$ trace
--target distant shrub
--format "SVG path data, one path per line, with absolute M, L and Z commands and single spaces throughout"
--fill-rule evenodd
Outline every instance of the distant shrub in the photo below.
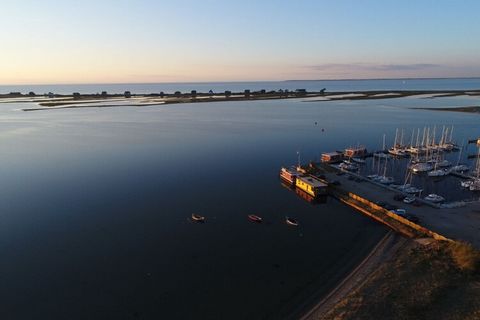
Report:
M 467 243 L 459 242 L 455 242 L 451 244 L 450 243 L 449 248 L 450 254 L 457 265 L 461 270 L 470 271 L 479 271 L 480 267 L 480 252 L 471 245 Z

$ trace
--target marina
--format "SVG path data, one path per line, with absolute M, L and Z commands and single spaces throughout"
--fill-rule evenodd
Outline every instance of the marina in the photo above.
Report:
M 465 230 L 465 226 L 480 228 L 480 222 L 472 217 L 472 212 L 480 212 L 480 146 L 476 145 L 478 156 L 472 167 L 462 162 L 467 147 L 457 145 L 453 140 L 453 127 L 449 128 L 443 126 L 440 140 L 435 139 L 436 127 L 423 129 L 424 133 L 420 141 L 420 129 L 417 130 L 416 143 L 414 143 L 415 130 L 413 131 L 410 144 L 403 144 L 403 131 L 396 130 L 395 142 L 391 148 L 385 149 L 385 134 L 382 150 L 369 154 L 364 146 L 346 148 L 344 152 L 340 151 L 322 153 L 319 162 L 312 161 L 307 165 L 292 167 L 287 177 L 283 174 L 287 169 L 281 168 L 280 178 L 289 182 L 288 177 L 295 176 L 295 184 L 290 182 L 291 187 L 296 186 L 296 193 L 302 191 L 310 194 L 313 198 L 318 197 L 320 193 L 312 191 L 314 186 L 321 186 L 321 195 L 328 194 L 366 215 L 409 237 L 432 237 L 438 240 L 462 239 L 480 246 L 480 242 L 475 235 Z M 459 229 L 453 226 L 465 225 Z M 440 215 L 445 218 L 437 220 Z
M 373 153 L 368 153 L 364 147 L 346 148 L 344 152 L 339 151 L 322 153 L 321 162 L 332 166 L 345 172 L 350 172 L 386 187 L 397 190 L 409 196 L 414 196 L 432 203 L 441 203 L 445 206 L 478 200 L 479 195 L 476 191 L 480 191 L 480 164 L 479 160 L 480 149 L 478 145 L 463 144 L 459 145 L 454 142 L 453 137 L 454 127 L 442 126 L 440 138 L 436 138 L 437 126 L 432 127 L 424 127 L 421 134 L 421 129 L 413 129 L 409 143 L 404 143 L 404 130 L 396 130 L 393 146 L 387 149 L 385 145 L 385 134 L 383 138 L 383 148 Z M 469 160 L 465 155 L 473 151 L 477 155 L 470 165 L 465 164 Z

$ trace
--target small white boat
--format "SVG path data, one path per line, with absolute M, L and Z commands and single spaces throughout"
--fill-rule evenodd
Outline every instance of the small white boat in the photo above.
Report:
M 379 176 L 375 174 L 371 175 L 368 175 L 367 178 L 373 180 L 375 180 L 379 178 Z
M 473 183 L 475 181 L 471 180 L 467 180 L 465 181 L 461 181 L 461 187 L 466 188 L 470 188 L 470 187 Z
M 192 214 L 191 217 L 193 221 L 198 222 L 205 222 L 205 217 L 197 214 Z
M 418 194 L 422 192 L 424 190 L 413 186 L 410 187 L 403 190 L 403 191 L 408 194 Z
M 402 201 L 407 204 L 411 204 L 411 203 L 415 202 L 416 198 L 414 196 L 411 196 L 407 197 Z
M 442 202 L 446 199 L 445 198 L 439 195 L 435 194 L 430 194 L 424 198 L 427 202 L 428 201 L 436 203 Z
M 480 178 L 475 178 L 472 182 L 470 186 L 469 185 L 469 190 L 472 191 L 480 191 Z
M 404 191 L 412 186 L 410 185 L 412 184 L 407 184 L 409 183 L 402 185 L 398 187 L 398 190 L 403 191 Z
M 297 226 L 299 225 L 298 221 L 292 218 L 288 217 L 287 216 L 285 221 L 288 225 Z
M 350 159 L 354 162 L 360 164 L 365 164 L 366 162 L 366 160 L 364 159 L 353 157 L 355 158 Z
M 451 170 L 451 171 L 456 172 L 465 172 L 470 170 L 470 169 L 467 165 L 461 164 L 462 165 L 457 165 L 452 167 Z
M 393 177 L 387 177 L 383 176 L 381 177 L 376 181 L 382 184 L 385 184 L 386 185 L 394 183 L 394 181 L 395 181 Z
M 433 166 L 431 164 L 427 163 L 417 163 L 413 165 L 409 168 L 413 171 L 411 172 L 418 173 L 427 172 L 433 170 Z
M 439 161 L 436 163 L 437 167 L 444 168 L 451 166 L 451 165 L 450 161 L 446 160 L 442 160 L 440 161 Z
M 359 169 L 359 168 L 356 164 L 347 162 L 342 162 L 344 163 L 339 164 L 339 168 L 344 170 L 351 171 L 355 171 Z
M 431 177 L 440 177 L 445 176 L 449 174 L 449 171 L 444 169 L 437 169 L 439 170 L 434 170 L 427 173 L 428 176 Z

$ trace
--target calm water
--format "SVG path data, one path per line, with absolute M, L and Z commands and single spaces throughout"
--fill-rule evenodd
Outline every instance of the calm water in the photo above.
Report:
M 235 92 L 243 92 L 246 88 L 253 91 L 265 89 L 266 91 L 284 89 L 293 90 L 302 88 L 311 91 L 318 91 L 325 88 L 330 92 L 339 91 L 393 90 L 476 90 L 480 89 L 480 78 L 455 78 L 451 79 L 397 79 L 375 80 L 330 80 L 308 81 L 279 81 L 247 82 L 211 82 L 189 83 L 169 83 L 147 84 L 107 84 L 63 85 L 33 85 L 17 86 L 0 86 L 0 93 L 19 92 L 27 93 L 32 90 L 38 94 L 50 92 L 61 94 L 72 94 L 73 92 L 88 93 L 98 93 L 102 91 L 106 91 L 110 93 L 122 93 L 125 91 L 131 91 L 137 93 L 158 93 L 162 91 L 168 93 L 172 93 L 178 90 L 182 92 L 189 92 L 194 89 L 200 92 L 207 92 L 212 89 L 215 92 L 223 92 L 227 90 Z
M 298 100 L 190 104 L 137 108 L 69 109 L 27 113 L 15 110 L 30 104 L 0 104 L 0 146 L 1 150 L 0 235 L 0 308 L 5 318 L 132 319 L 192 319 L 280 319 L 292 314 L 315 294 L 323 293 L 360 260 L 385 233 L 386 229 L 331 199 L 325 204 L 312 206 L 281 186 L 276 174 L 280 166 L 295 163 L 299 150 L 303 160 L 318 159 L 321 152 L 361 143 L 370 148 L 379 148 L 384 132 L 392 142 L 396 127 L 409 129 L 431 125 L 454 125 L 457 140 L 479 136 L 478 115 L 408 109 L 417 106 L 451 106 L 478 103 L 478 98 L 402 99 L 363 101 L 308 102 Z M 188 218 L 193 211 L 205 215 L 208 222 L 202 225 L 191 223 Z M 267 222 L 260 225 L 249 223 L 245 216 L 250 213 L 262 215 Z M 286 215 L 297 218 L 302 226 L 291 229 L 282 222 Z

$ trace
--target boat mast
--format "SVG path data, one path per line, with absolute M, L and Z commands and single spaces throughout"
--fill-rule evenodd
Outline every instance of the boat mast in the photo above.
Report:
M 421 143 L 422 148 L 425 147 L 425 141 L 426 127 L 424 127 L 423 132 L 422 141 L 422 145 Z
M 439 142 L 439 146 L 443 146 L 445 143 L 445 124 L 442 128 L 442 134 L 441 138 Z
M 444 145 L 446 145 L 448 137 L 448 130 L 450 129 L 446 128 L 446 132 L 445 137 Z
M 456 166 L 457 164 L 457 167 L 460 163 L 463 150 L 464 146 L 464 141 L 462 141 L 462 145 L 460 150 L 459 155 L 457 162 Z
M 436 124 L 433 129 L 432 145 L 433 148 L 435 146 L 436 134 Z
M 396 131 L 394 144 L 393 149 L 395 152 L 397 145 L 397 139 L 398 133 L 398 129 L 397 127 Z

